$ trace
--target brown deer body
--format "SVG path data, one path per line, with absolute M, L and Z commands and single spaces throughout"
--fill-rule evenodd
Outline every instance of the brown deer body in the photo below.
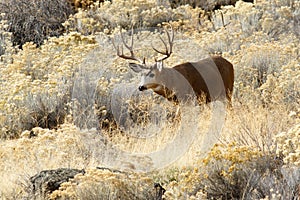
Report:
M 219 56 L 214 56 L 195 62 L 188 62 L 177 65 L 172 68 L 165 68 L 162 61 L 171 56 L 174 36 L 172 28 L 172 36 L 166 31 L 169 42 L 169 48 L 164 40 L 161 39 L 166 49 L 164 52 L 158 50 L 153 47 L 154 50 L 166 56 L 163 57 L 163 58 L 156 60 L 155 64 L 150 66 L 146 66 L 144 58 L 143 62 L 135 57 L 132 49 L 133 43 L 133 36 L 132 39 L 131 46 L 129 46 L 125 43 L 122 35 L 122 40 L 126 48 L 130 49 L 131 56 L 127 56 L 120 52 L 119 48 L 114 45 L 117 50 L 118 56 L 125 59 L 129 59 L 139 61 L 139 63 L 130 63 L 129 66 L 135 72 L 142 74 L 141 82 L 138 87 L 140 91 L 151 89 L 156 93 L 164 97 L 169 100 L 177 102 L 180 101 L 186 101 L 190 98 L 204 99 L 206 103 L 218 100 L 228 100 L 229 104 L 231 104 L 231 95 L 233 91 L 234 77 L 234 72 L 233 65 L 223 57 Z

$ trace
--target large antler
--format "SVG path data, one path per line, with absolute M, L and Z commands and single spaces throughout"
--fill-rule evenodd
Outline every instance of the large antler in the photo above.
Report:
M 156 62 L 162 61 L 168 58 L 172 54 L 172 50 L 174 38 L 174 31 L 172 25 L 170 25 L 171 29 L 171 36 L 167 29 L 165 29 L 165 31 L 167 35 L 169 45 L 169 49 L 167 43 L 163 40 L 161 36 L 159 36 L 161 40 L 165 47 L 165 51 L 161 51 L 156 49 L 156 47 L 155 49 L 151 43 L 153 49 L 157 52 L 163 55 L 165 55 L 165 56 L 159 59 L 155 59 Z
M 115 45 L 114 40 L 115 39 L 112 39 L 112 43 L 117 52 L 117 55 L 122 58 L 124 59 L 128 59 L 137 61 L 141 63 L 145 64 L 145 58 L 143 61 L 135 56 L 133 50 L 133 29 L 132 27 L 131 34 L 131 42 L 130 46 L 127 44 L 126 43 L 124 37 L 122 33 L 122 31 L 120 28 L 120 33 L 121 39 L 125 47 L 129 50 L 131 55 L 129 56 L 125 55 L 123 51 L 123 45 L 121 45 L 121 51 L 119 45 L 117 46 Z

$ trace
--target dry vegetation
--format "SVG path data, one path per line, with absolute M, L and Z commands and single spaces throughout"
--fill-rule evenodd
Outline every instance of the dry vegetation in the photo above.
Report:
M 28 8 L 20 2 L 12 6 L 13 1 L 6 0 L 1 3 L 0 30 L 0 163 L 0 195 L 2 199 L 31 199 L 29 178 L 44 169 L 69 168 L 86 169 L 86 174 L 81 174 L 61 185 L 60 189 L 49 195 L 50 199 L 144 199 L 154 199 L 158 196 L 152 190 L 154 182 L 159 182 L 166 190 L 164 199 L 299 199 L 300 191 L 300 36 L 300 0 L 259 0 L 253 4 L 239 1 L 233 6 L 224 6 L 207 17 L 202 9 L 183 5 L 172 9 L 165 1 L 122 0 L 106 1 L 102 3 L 90 1 L 72 1 L 76 8 L 76 13 L 61 1 L 50 1 L 42 7 L 35 5 Z M 116 57 L 111 41 L 112 36 L 119 42 L 119 26 L 128 29 L 134 24 L 137 55 L 146 57 L 150 63 L 156 55 L 151 48 L 151 43 L 158 46 L 160 32 L 154 27 L 162 27 L 164 22 L 170 22 L 176 31 L 174 53 L 166 62 L 167 67 L 185 61 L 194 61 L 213 53 L 220 53 L 234 65 L 235 79 L 232 109 L 226 109 L 226 117 L 214 112 L 215 105 L 204 105 L 196 108 L 182 107 L 180 109 L 151 93 L 140 96 L 136 89 L 138 78 L 128 70 L 127 63 Z M 53 2 L 59 2 L 59 10 L 52 10 Z M 117 170 L 97 170 L 98 165 Z M 48 15 L 53 15 L 53 20 L 45 21 Z M 10 7 L 16 8 L 11 12 L 7 12 Z M 33 4 L 38 1 L 28 1 Z M 170 152 L 168 147 L 174 147 Z

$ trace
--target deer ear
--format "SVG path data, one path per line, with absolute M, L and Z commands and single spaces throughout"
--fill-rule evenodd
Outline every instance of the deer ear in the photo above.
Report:
M 161 72 L 163 68 L 163 62 L 162 61 L 158 61 L 157 63 L 156 61 L 156 68 L 157 68 L 159 72 Z
M 129 63 L 129 67 L 135 72 L 138 73 L 142 71 L 144 69 L 142 65 L 134 63 Z

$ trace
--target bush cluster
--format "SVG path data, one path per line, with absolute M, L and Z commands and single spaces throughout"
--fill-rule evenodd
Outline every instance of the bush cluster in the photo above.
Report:
M 12 41 L 13 45 L 21 47 L 27 42 L 34 42 L 38 47 L 49 37 L 58 37 L 64 33 L 64 28 L 61 24 L 72 14 L 74 14 L 74 10 L 68 1 L 64 0 L 55 0 L 51 1 L 43 0 L 33 0 L 29 1 L 23 0 L 5 0 L 0 3 L 0 13 L 5 14 L 4 18 L 7 22 L 8 28 L 7 26 L 6 30 L 12 33 Z
M 242 146 L 233 143 L 226 145 L 215 145 L 205 158 L 199 162 L 198 167 L 188 168 L 182 171 L 173 171 L 176 178 L 172 180 L 167 184 L 166 189 L 165 198 L 170 199 L 177 199 L 181 197 L 189 199 L 265 199 L 283 199 L 281 198 L 293 199 L 298 197 L 298 189 L 300 177 L 300 172 L 299 168 L 284 166 L 282 160 L 274 154 L 264 154 L 252 147 L 246 146 Z
M 122 199 L 126 200 L 135 199 L 147 200 L 156 198 L 156 194 L 154 188 L 154 184 L 152 179 L 142 175 L 137 174 L 118 171 L 114 173 L 108 169 L 104 170 L 98 169 L 92 169 L 87 171 L 86 175 L 77 175 L 71 180 L 69 182 L 63 183 L 59 190 L 55 191 L 51 194 L 49 199 L 115 199 Z
M 300 165 L 300 124 L 296 124 L 296 125 L 286 132 L 279 133 L 276 137 L 276 146 L 277 144 L 276 152 L 279 156 L 283 156 L 283 161 L 287 164 L 295 165 L 299 167 Z
M 194 16 L 199 14 L 188 6 L 183 6 L 176 9 L 172 9 L 169 7 L 159 6 L 153 1 L 132 1 L 134 0 L 128 1 L 118 0 L 113 2 L 107 1 L 102 2 L 104 3 L 97 2 L 89 7 L 91 8 L 87 10 L 80 10 L 74 15 L 69 18 L 64 24 L 67 31 L 77 31 L 85 35 L 94 34 L 98 32 L 112 33 L 115 28 L 121 27 L 126 29 L 130 29 L 133 25 L 136 29 L 141 28 L 147 28 L 156 27 L 160 24 L 164 22 L 175 21 L 187 21 L 194 17 Z M 116 13 L 113 15 L 110 13 Z
M 75 71 L 79 64 L 85 59 L 85 55 L 97 46 L 94 38 L 82 36 L 78 33 L 71 33 L 67 37 L 57 38 L 55 37 L 46 42 L 41 48 L 37 48 L 33 43 L 27 43 L 23 46 L 23 50 L 12 56 L 13 63 L 7 64 L 4 62 L 0 63 L 1 80 L 6 80 L 2 84 L 0 101 L 1 117 L 0 123 L 1 129 L 1 138 L 14 138 L 19 136 L 20 131 L 25 130 L 29 130 L 34 127 L 55 128 L 63 122 L 68 112 L 68 105 L 71 101 L 72 92 L 74 79 L 70 79 L 74 76 Z

